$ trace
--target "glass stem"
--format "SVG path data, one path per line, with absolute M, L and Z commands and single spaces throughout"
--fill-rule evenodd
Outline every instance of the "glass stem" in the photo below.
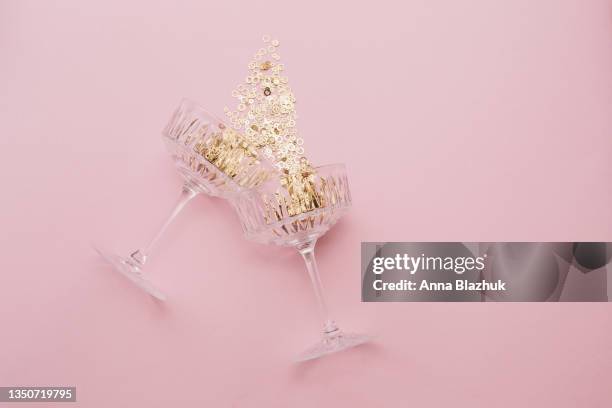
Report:
M 130 260 L 134 262 L 134 266 L 140 267 L 144 265 L 155 247 L 168 227 L 182 210 L 187 203 L 199 193 L 186 183 L 183 186 L 180 196 L 171 213 L 162 225 L 155 236 L 151 239 L 144 249 L 138 249 L 130 255 Z
M 338 331 L 339 329 L 335 322 L 331 319 L 328 307 L 326 302 L 320 277 L 314 252 L 316 240 L 312 240 L 296 247 L 298 250 L 305 262 L 317 301 L 320 313 L 324 323 L 324 335 L 330 335 Z

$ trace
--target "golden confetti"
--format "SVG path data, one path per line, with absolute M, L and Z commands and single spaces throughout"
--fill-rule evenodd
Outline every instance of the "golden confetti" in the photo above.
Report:
M 243 133 L 247 142 L 273 163 L 280 173 L 282 187 L 289 193 L 290 199 L 287 205 L 287 214 L 291 216 L 319 208 L 325 204 L 314 184 L 315 171 L 304 154 L 303 139 L 298 136 L 295 105 L 296 99 L 289 85 L 288 77 L 281 75 L 285 68 L 278 53 L 279 40 L 270 40 L 270 36 L 266 35 L 262 37 L 266 47 L 258 50 L 253 60 L 248 63 L 249 72 L 244 83 L 238 86 L 231 94 L 238 100 L 237 110 L 225 109 L 233 130 Z M 262 58 L 268 53 L 272 60 Z

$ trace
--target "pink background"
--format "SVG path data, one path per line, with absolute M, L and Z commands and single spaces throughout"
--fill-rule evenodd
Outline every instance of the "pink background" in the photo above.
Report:
M 609 304 L 361 304 L 359 289 L 359 245 L 361 241 L 492 240 L 612 240 L 612 161 L 612 2 L 603 0 L 431 1 L 320 2 L 138 1 L 0 1 L 0 178 L 4 191 L 0 205 L 0 385 L 77 385 L 80 407 L 152 407 L 183 406 L 246 407 L 380 406 L 457 407 L 609 407 L 612 396 L 612 323 Z M 125 253 L 146 242 L 173 204 L 181 182 L 160 142 L 160 132 L 181 97 L 191 97 L 220 115 L 233 87 L 243 79 L 248 59 L 260 45 L 261 35 L 268 32 L 281 40 L 282 54 L 298 100 L 299 126 L 312 160 L 318 164 L 345 162 L 349 169 L 355 208 L 319 245 L 319 261 L 332 310 L 343 327 L 377 334 L 376 344 L 304 365 L 291 365 L 292 355 L 317 339 L 319 327 L 313 295 L 297 254 L 244 241 L 237 218 L 223 201 L 197 198 L 171 228 L 150 263 L 150 276 L 170 296 L 162 306 L 107 269 L 91 250 L 90 242 L 99 242 Z

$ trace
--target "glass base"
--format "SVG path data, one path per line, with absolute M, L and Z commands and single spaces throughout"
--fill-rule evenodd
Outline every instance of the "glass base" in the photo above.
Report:
M 157 299 L 163 301 L 166 299 L 165 295 L 150 282 L 143 274 L 140 268 L 132 261 L 131 261 L 126 258 L 95 248 L 102 258 L 112 266 L 114 270 L 120 273 L 126 277 L 138 287 Z
M 350 333 L 344 333 L 337 329 L 334 333 L 325 333 L 321 341 L 320 341 L 302 353 L 297 357 L 296 362 L 303 362 L 316 359 L 334 353 L 360 345 L 372 340 L 370 336 L 362 334 Z

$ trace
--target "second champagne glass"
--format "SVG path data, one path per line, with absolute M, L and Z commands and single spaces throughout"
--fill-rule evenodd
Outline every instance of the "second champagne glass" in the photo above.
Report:
M 324 294 L 314 251 L 317 239 L 326 233 L 345 213 L 351 205 L 351 200 L 345 166 L 341 164 L 316 167 L 312 176 L 302 185 L 286 188 L 278 177 L 274 178 L 254 189 L 236 197 L 231 201 L 239 216 L 246 238 L 265 244 L 275 244 L 295 248 L 300 254 L 305 262 L 323 321 L 323 331 L 321 341 L 298 356 L 297 361 L 311 360 L 367 342 L 370 336 L 343 332 L 331 317 Z

